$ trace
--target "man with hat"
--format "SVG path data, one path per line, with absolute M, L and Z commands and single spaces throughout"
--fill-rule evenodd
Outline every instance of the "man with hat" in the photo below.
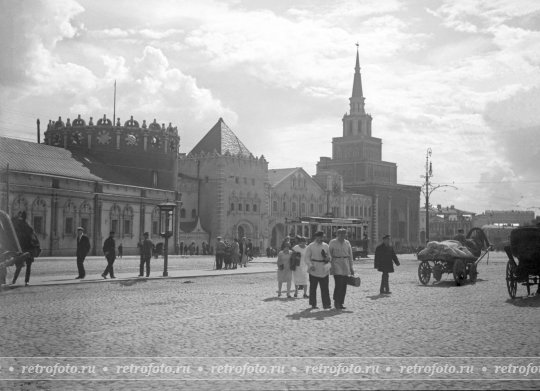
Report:
M 106 257 L 107 262 L 107 266 L 102 275 L 103 278 L 106 279 L 109 273 L 111 279 L 115 278 L 114 274 L 113 265 L 116 258 L 116 249 L 114 237 L 115 233 L 114 231 L 111 231 L 109 237 L 104 241 L 103 250 Z
M 346 309 L 343 305 L 347 288 L 347 277 L 354 274 L 352 250 L 350 242 L 345 239 L 346 235 L 346 229 L 342 228 L 337 230 L 337 237 L 333 239 L 329 242 L 329 253 L 331 257 L 331 273 L 334 277 L 335 283 L 335 287 L 333 296 L 334 302 L 334 307 L 339 310 Z
M 217 236 L 216 251 L 216 270 L 220 270 L 222 269 L 225 256 L 225 252 L 226 248 L 225 244 L 222 240 L 221 236 Z
M 330 269 L 329 246 L 323 242 L 324 233 L 321 231 L 317 231 L 314 235 L 314 241 L 307 246 L 305 257 L 305 261 L 308 268 L 310 285 L 309 302 L 313 309 L 317 309 L 317 300 L 316 296 L 317 292 L 317 287 L 320 283 L 321 291 L 321 296 L 324 309 L 330 309 L 331 305 L 328 286 Z
M 466 238 L 464 234 L 464 230 L 462 229 L 458 229 L 458 234 L 454 236 L 454 238 L 453 239 L 460 242 L 461 244 L 461 245 L 465 246 L 466 242 Z
M 144 266 L 146 265 L 146 277 L 149 277 L 150 273 L 150 262 L 153 252 L 154 247 L 154 243 L 149 239 L 149 232 L 144 232 L 143 236 L 144 238 L 141 247 L 140 270 L 139 277 L 143 277 Z
M 88 237 L 84 233 L 84 227 L 77 227 L 77 235 L 76 260 L 78 271 L 78 275 L 76 279 L 85 279 L 85 273 L 84 262 L 86 257 L 90 250 L 90 242 Z
M 393 248 L 390 243 L 390 235 L 383 235 L 383 243 L 377 246 L 375 253 L 374 262 L 374 266 L 378 271 L 382 272 L 382 276 L 380 288 L 380 294 L 390 294 L 389 285 L 389 273 L 394 272 L 393 263 L 397 266 L 401 265 L 395 253 Z

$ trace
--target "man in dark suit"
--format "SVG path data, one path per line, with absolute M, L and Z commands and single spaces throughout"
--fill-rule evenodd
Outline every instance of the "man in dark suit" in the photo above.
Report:
M 77 227 L 77 246 L 76 253 L 78 273 L 78 277 L 75 279 L 85 279 L 85 273 L 84 262 L 85 258 L 89 252 L 90 248 L 90 242 L 88 237 L 84 233 L 84 227 Z
M 105 280 L 107 278 L 107 274 L 109 274 L 111 279 L 115 278 L 114 274 L 113 265 L 116 258 L 116 247 L 114 238 L 115 232 L 111 231 L 109 236 L 104 242 L 103 251 L 106 257 L 107 262 L 107 266 L 103 273 L 102 272 L 102 276 Z
M 141 249 L 140 270 L 139 277 L 143 277 L 144 266 L 146 265 L 146 277 L 149 277 L 150 273 L 150 262 L 152 255 L 154 247 L 153 242 L 149 238 L 149 232 L 143 233 L 144 239 L 141 244 Z
M 39 241 L 32 227 L 26 222 L 27 215 L 25 211 L 17 213 L 19 214 L 12 221 L 19 243 L 23 253 L 28 253 L 28 255 L 16 263 L 16 267 L 13 278 L 12 284 L 15 284 L 17 280 L 24 263 L 26 263 L 25 284 L 28 287 L 31 273 L 31 267 L 35 257 L 39 256 L 41 250 Z
M 391 294 L 389 287 L 389 273 L 394 272 L 393 264 L 400 265 L 399 261 L 395 253 L 393 248 L 390 243 L 390 236 L 386 234 L 383 238 L 383 243 L 377 246 L 375 253 L 374 262 L 374 266 L 378 271 L 382 272 L 382 276 L 380 288 L 380 294 Z

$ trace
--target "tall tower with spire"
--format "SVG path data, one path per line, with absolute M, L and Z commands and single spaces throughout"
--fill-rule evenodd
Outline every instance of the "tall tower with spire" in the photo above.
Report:
M 401 185 L 397 183 L 397 163 L 382 161 L 382 139 L 372 136 L 372 116 L 365 111 L 365 101 L 360 70 L 359 52 L 357 43 L 356 60 L 352 92 L 349 102 L 349 111 L 342 117 L 343 129 L 342 137 L 333 137 L 332 142 L 332 157 L 321 157 L 317 165 L 317 173 L 313 179 L 320 180 L 332 172 L 342 175 L 344 188 L 348 191 L 371 196 L 373 208 L 370 213 L 372 225 L 369 229 L 373 243 L 377 243 L 381 238 L 383 234 L 391 234 L 395 243 L 407 244 L 418 243 L 419 221 L 419 200 L 420 188 L 416 186 Z

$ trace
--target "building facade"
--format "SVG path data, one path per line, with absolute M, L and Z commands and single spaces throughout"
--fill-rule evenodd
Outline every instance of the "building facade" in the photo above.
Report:
M 466 235 L 474 226 L 473 221 L 475 213 L 457 209 L 454 205 L 443 207 L 439 204 L 436 208 L 430 208 L 429 213 L 429 241 L 439 241 L 453 239 L 458 233 L 458 229 L 463 229 Z M 425 208 L 420 208 L 420 213 L 419 217 L 420 223 L 420 240 L 423 245 L 426 241 L 426 219 Z
M 371 197 L 372 210 L 371 217 L 371 241 L 375 243 L 379 242 L 384 234 L 390 234 L 396 247 L 417 245 L 419 241 L 419 221 L 420 187 L 415 186 L 401 185 L 397 183 L 397 167 L 395 163 L 382 161 L 382 140 L 372 136 L 372 117 L 365 110 L 365 99 L 363 94 L 358 52 L 357 53 L 353 86 L 349 112 L 345 114 L 342 120 L 342 137 L 335 137 L 332 141 L 332 158 L 322 156 L 317 164 L 317 176 L 330 171 L 335 171 L 343 177 L 343 185 L 346 191 Z

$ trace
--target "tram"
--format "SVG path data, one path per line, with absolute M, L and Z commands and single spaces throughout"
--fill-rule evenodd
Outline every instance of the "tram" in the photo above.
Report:
M 307 237 L 309 239 L 313 238 L 314 233 L 318 231 L 323 231 L 325 235 L 325 241 L 329 241 L 336 236 L 336 231 L 340 228 L 345 228 L 347 231 L 347 238 L 350 242 L 352 246 L 362 246 L 364 239 L 368 237 L 368 221 L 361 219 L 338 218 L 326 217 L 302 217 L 292 220 L 286 219 L 286 232 L 288 232 L 289 236 L 294 237 L 298 235 Z

